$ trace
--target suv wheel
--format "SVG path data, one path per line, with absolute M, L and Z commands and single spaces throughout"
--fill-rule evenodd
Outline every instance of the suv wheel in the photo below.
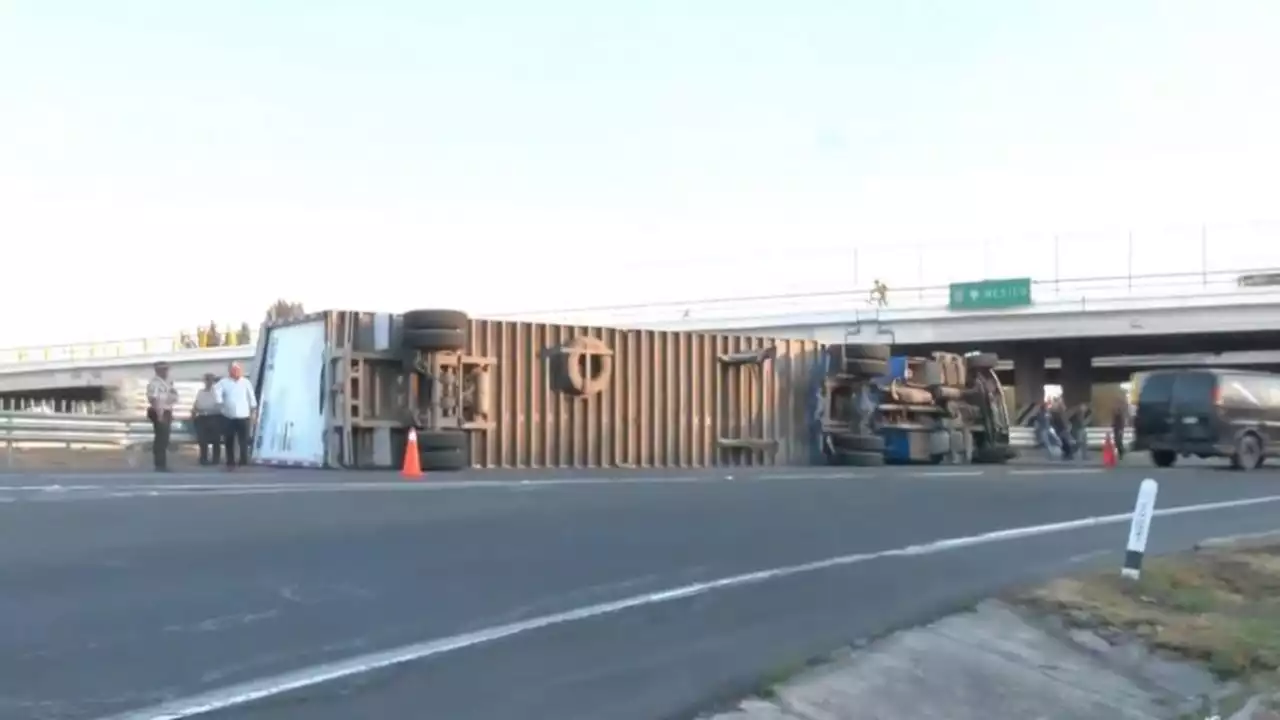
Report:
M 1258 437 L 1250 433 L 1242 436 L 1236 441 L 1235 453 L 1232 458 L 1232 467 L 1246 471 L 1251 470 L 1261 466 L 1263 457 L 1261 443 Z
M 1158 467 L 1165 468 L 1173 466 L 1176 461 L 1177 457 L 1175 452 L 1168 450 L 1152 450 L 1151 455 L 1153 463 Z

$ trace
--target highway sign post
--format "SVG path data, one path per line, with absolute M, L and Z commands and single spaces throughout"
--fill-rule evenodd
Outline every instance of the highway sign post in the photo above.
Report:
M 1142 481 L 1139 488 L 1131 523 L 1124 561 L 1121 573 L 1123 577 L 1134 580 L 1139 579 L 1144 555 L 1155 507 L 1158 485 L 1154 479 L 1149 478 Z
M 1031 278 L 1012 278 L 950 284 L 949 307 L 953 310 L 999 309 L 1004 308 L 1028 306 L 1032 304 Z

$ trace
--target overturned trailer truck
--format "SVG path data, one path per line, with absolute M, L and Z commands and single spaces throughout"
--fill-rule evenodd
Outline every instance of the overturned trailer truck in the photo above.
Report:
M 811 387 L 823 348 L 815 341 L 686 332 L 610 328 L 477 319 L 458 311 L 426 309 L 397 314 L 333 310 L 267 324 L 259 336 L 253 375 L 261 401 L 251 458 L 257 464 L 307 467 L 389 469 L 402 465 L 408 427 L 416 428 L 421 466 L 428 472 L 466 468 L 650 468 L 811 464 L 816 446 Z
M 1004 463 L 1017 455 L 1010 444 L 1010 424 L 1002 386 L 994 372 L 999 358 L 989 353 L 956 354 L 937 351 L 928 357 L 893 356 L 888 344 L 830 344 L 826 349 L 822 412 L 822 448 L 828 463 L 836 465 L 873 466 L 888 463 Z

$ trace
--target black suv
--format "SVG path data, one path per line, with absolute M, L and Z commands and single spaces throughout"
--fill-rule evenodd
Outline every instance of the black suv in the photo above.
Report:
M 1153 461 L 1159 468 L 1174 465 L 1178 456 L 1229 457 L 1233 468 L 1251 470 L 1260 466 L 1265 458 L 1280 454 L 1280 374 L 1228 369 L 1186 369 L 1151 372 L 1139 388 L 1134 419 L 1134 450 L 1150 450 Z

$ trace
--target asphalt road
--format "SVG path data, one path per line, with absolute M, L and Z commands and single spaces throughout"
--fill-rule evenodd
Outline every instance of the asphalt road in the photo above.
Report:
M 0 491 L 0 718 L 158 717 L 157 711 L 127 715 L 208 692 L 216 705 L 257 680 L 278 688 L 282 674 L 313 678 L 311 668 L 376 652 L 737 575 L 1023 526 L 1130 512 L 1143 469 L 1093 473 L 1079 468 L 893 469 L 857 474 L 795 470 L 725 473 L 669 472 L 648 481 L 617 473 L 517 474 L 408 483 L 383 475 L 288 473 L 55 476 L 4 476 Z M 1127 527 L 1109 524 L 931 552 L 862 558 L 645 602 L 626 609 L 527 630 L 488 642 L 455 642 L 416 661 L 357 673 L 200 715 L 215 720 L 346 720 L 357 717 L 446 717 L 455 720 L 657 720 L 690 716 L 713 701 L 746 690 L 756 676 L 839 644 L 925 618 L 1010 584 L 1088 564 L 1117 562 Z M 1161 508 L 1280 494 L 1280 473 L 1191 468 L 1159 472 Z M 1152 550 L 1183 549 L 1202 537 L 1275 528 L 1280 501 L 1157 518 Z

